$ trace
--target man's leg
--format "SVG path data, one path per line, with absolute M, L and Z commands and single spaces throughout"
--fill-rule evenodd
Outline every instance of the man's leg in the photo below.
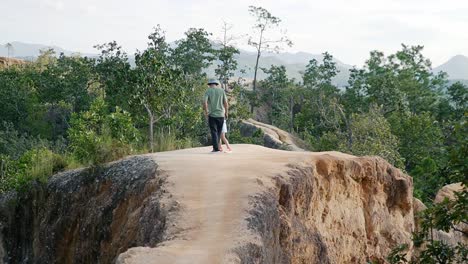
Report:
M 222 128 L 224 121 L 224 117 L 219 117 L 217 118 L 216 118 L 217 134 L 217 138 L 219 143 L 221 139 L 222 130 Z
M 217 122 L 216 118 L 209 116 L 208 118 L 211 135 L 213 148 L 214 151 L 219 151 L 219 145 L 218 147 L 219 138 L 217 128 Z

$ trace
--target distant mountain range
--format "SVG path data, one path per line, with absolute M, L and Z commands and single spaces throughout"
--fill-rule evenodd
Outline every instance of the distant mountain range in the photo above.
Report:
M 11 46 L 12 44 L 11 56 L 17 58 L 21 59 L 30 60 L 35 58 L 39 56 L 41 50 L 46 50 L 51 48 L 55 50 L 56 54 L 64 53 L 65 55 L 69 56 L 73 54 L 79 54 L 82 56 L 98 56 L 95 54 L 90 54 L 77 52 L 66 50 L 60 47 L 52 45 L 35 44 L 19 42 L 10 42 Z M 7 57 L 8 55 L 8 48 L 6 47 L 6 43 L 0 45 L 0 56 Z
M 282 53 L 276 54 L 268 53 L 264 54 L 260 60 L 259 64 L 258 79 L 263 79 L 267 76 L 260 68 L 270 68 L 271 65 L 284 65 L 286 69 L 288 76 L 297 80 L 302 80 L 302 74 L 305 70 L 306 66 L 311 59 L 315 59 L 320 62 L 323 60 L 323 55 L 318 55 L 302 52 L 296 53 Z M 256 53 L 243 50 L 240 50 L 240 53 L 236 57 L 238 64 L 238 69 L 234 76 L 248 78 L 253 78 L 254 67 L 255 65 Z M 346 85 L 349 77 L 349 70 L 353 66 L 345 64 L 335 58 L 336 66 L 339 72 L 333 81 L 337 85 L 342 86 Z M 207 73 L 210 75 L 214 75 L 215 66 L 214 65 L 208 68 Z M 245 73 L 242 73 L 241 70 L 245 70 Z
M 320 62 L 324 56 L 305 52 L 290 53 L 286 52 L 277 54 L 269 53 L 265 53 L 260 60 L 260 68 L 268 68 L 272 65 L 285 65 L 288 76 L 297 80 L 301 80 L 302 74 L 306 66 L 311 59 L 315 59 Z M 20 42 L 11 42 L 13 48 L 10 55 L 13 57 L 28 60 L 32 60 L 40 54 L 40 50 L 51 48 L 55 50 L 57 54 L 64 53 L 65 55 L 80 54 L 81 56 L 96 57 L 97 54 L 82 53 L 70 51 L 56 46 L 50 46 L 39 44 L 32 44 Z M 448 73 L 450 79 L 453 81 L 459 80 L 468 84 L 468 57 L 458 54 L 445 63 L 433 69 L 435 73 L 442 71 Z M 236 56 L 239 70 L 235 73 L 237 77 L 252 78 L 256 53 L 244 50 L 241 50 L 240 54 Z M 344 63 L 335 58 L 336 65 L 339 72 L 332 82 L 339 86 L 346 86 L 349 76 L 349 71 L 353 66 Z M 0 45 L 0 56 L 4 57 L 8 56 L 8 50 L 5 46 L 5 44 Z M 213 65 L 206 70 L 208 75 L 214 75 L 215 66 Z M 261 80 L 266 77 L 265 73 L 259 69 L 258 76 Z M 134 64 L 133 54 L 129 54 L 129 61 Z M 245 69 L 245 73 L 240 71 Z

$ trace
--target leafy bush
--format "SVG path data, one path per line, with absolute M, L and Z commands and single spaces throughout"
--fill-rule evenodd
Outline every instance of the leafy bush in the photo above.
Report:
M 15 188 L 17 185 L 17 162 L 6 155 L 0 155 L 0 193 L 2 193 Z
M 468 214 L 468 191 L 466 190 L 456 193 L 456 198 L 453 202 L 447 199 L 431 207 L 420 213 L 420 227 L 418 231 L 414 233 L 413 240 L 415 247 L 422 249 L 420 255 L 409 261 L 406 258 L 406 253 L 408 249 L 407 245 L 399 245 L 391 252 L 387 259 L 391 264 L 402 263 L 468 263 L 468 248 L 465 244 L 450 245 L 442 241 L 434 239 L 434 230 L 440 230 L 447 232 L 451 231 L 456 232 L 460 232 L 467 236 L 466 231 L 459 229 L 457 225 L 461 223 L 467 224 Z
M 255 131 L 251 137 L 245 137 L 241 135 L 239 125 L 237 124 L 233 124 L 231 131 L 229 131 L 226 135 L 228 139 L 231 144 L 249 144 L 262 145 L 264 144 L 264 140 L 263 138 L 264 134 L 262 130 L 260 129 L 255 130 Z
M 71 126 L 68 132 L 71 150 L 77 160 L 85 164 L 92 164 L 94 165 L 114 160 L 122 157 L 135 151 L 135 146 L 140 140 L 139 132 L 133 125 L 132 119 L 129 113 L 117 107 L 113 113 L 107 113 L 107 104 L 101 99 L 97 99 L 92 104 L 90 110 L 79 114 L 73 114 L 70 122 Z
M 4 155 L 0 156 L 0 192 L 8 191 L 12 189 L 21 190 L 28 186 L 33 181 L 46 182 L 49 177 L 55 173 L 64 169 L 67 167 L 67 163 L 63 156 L 57 154 L 46 148 L 35 148 L 37 149 L 32 149 L 24 153 L 18 160 L 14 160 Z

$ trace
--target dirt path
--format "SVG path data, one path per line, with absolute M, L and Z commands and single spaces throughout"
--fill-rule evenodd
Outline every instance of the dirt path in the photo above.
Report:
M 286 169 L 285 165 L 293 160 L 297 162 L 297 157 L 304 157 L 304 153 L 279 151 L 251 145 L 233 145 L 234 153 L 211 154 L 209 147 L 167 152 L 152 155 L 162 170 L 168 172 L 168 190 L 174 200 L 178 202 L 180 210 L 169 225 L 169 233 L 174 232 L 174 239 L 165 242 L 155 248 L 134 248 L 127 251 L 124 255 L 125 263 L 175 263 L 179 264 L 198 263 L 214 263 L 237 262 L 234 260 L 228 260 L 230 249 L 236 246 L 239 241 L 247 241 L 256 238 L 248 237 L 246 217 L 249 206 L 249 195 L 259 192 L 263 185 L 258 183 L 271 184 L 271 176 Z

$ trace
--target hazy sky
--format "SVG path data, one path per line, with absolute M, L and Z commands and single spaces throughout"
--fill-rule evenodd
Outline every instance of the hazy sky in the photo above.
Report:
M 233 0 L 229 1 L 215 0 L 73 0 L 0 0 L 0 45 L 9 41 L 18 41 L 59 46 L 68 50 L 84 52 L 95 52 L 93 45 L 115 40 L 131 53 L 146 46 L 147 36 L 156 24 L 160 24 L 165 31 L 169 41 L 178 40 L 189 27 L 202 27 L 213 34 L 215 38 L 221 36 L 221 28 L 223 20 L 234 25 L 232 33 L 240 35 L 250 32 L 253 21 L 248 12 L 248 5 L 262 6 L 282 19 L 282 28 L 286 29 L 289 37 L 294 42 L 294 46 L 285 50 L 290 52 L 303 51 L 317 54 L 328 51 L 337 58 L 348 64 L 361 65 L 367 58 L 370 50 L 379 50 L 389 53 L 399 49 L 401 43 L 425 45 L 424 54 L 437 65 L 458 54 L 468 55 L 468 0 L 285 0 L 281 1 L 253 0 Z M 240 46 L 245 46 L 246 39 L 237 41 Z

